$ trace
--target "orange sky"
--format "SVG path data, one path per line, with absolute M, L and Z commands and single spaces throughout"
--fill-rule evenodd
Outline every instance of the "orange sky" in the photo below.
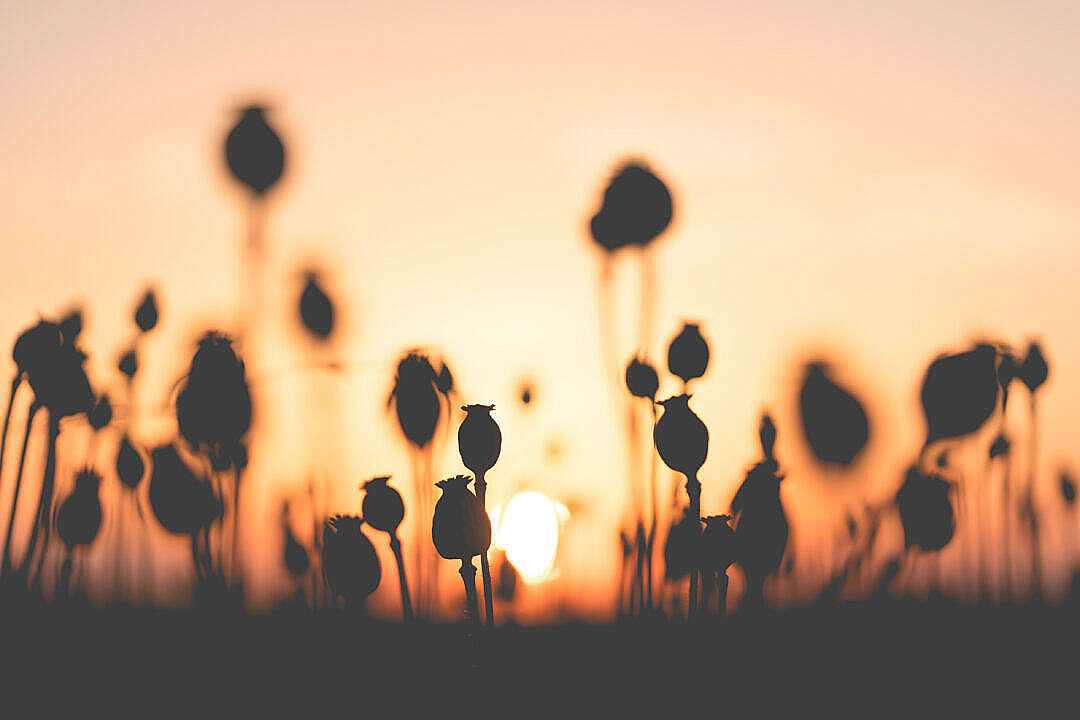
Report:
M 0 136 L 1 338 L 78 300 L 87 303 L 86 345 L 96 383 L 115 387 L 114 358 L 127 341 L 128 309 L 148 282 L 159 287 L 163 321 L 146 346 L 141 403 L 160 402 L 186 362 L 178 351 L 202 325 L 228 322 L 235 296 L 242 201 L 223 172 L 219 145 L 236 108 L 253 97 L 268 100 L 291 155 L 271 224 L 271 273 L 279 288 L 267 307 L 280 310 L 267 341 L 296 339 L 291 305 L 299 262 L 316 257 L 329 267 L 347 332 L 338 351 L 352 371 L 324 394 L 337 398 L 346 423 L 323 465 L 340 481 L 341 503 L 359 506 L 352 482 L 391 471 L 407 486 L 409 462 L 382 410 L 395 357 L 408 346 L 429 345 L 446 354 L 470 402 L 496 402 L 507 442 L 490 490 L 496 501 L 520 478 L 554 494 L 592 499 L 598 552 L 574 582 L 606 588 L 622 490 L 608 474 L 621 473 L 620 439 L 603 386 L 596 315 L 597 259 L 583 229 L 613 164 L 628 153 L 646 157 L 675 192 L 677 219 L 660 243 L 656 357 L 685 317 L 700 320 L 713 346 L 713 362 L 693 401 L 712 433 L 703 504 L 708 513 L 722 510 L 753 450 L 756 419 L 765 405 L 780 414 L 780 449 L 797 468 L 803 459 L 792 412 L 797 365 L 811 348 L 825 351 L 865 397 L 879 438 L 864 469 L 876 494 L 891 488 L 922 434 L 915 392 L 931 355 L 987 333 L 1020 344 L 1029 336 L 1044 339 L 1053 370 L 1043 398 L 1044 467 L 1073 459 L 1080 346 L 1073 324 L 1080 288 L 1074 281 L 1080 157 L 1080 58 L 1075 48 L 1076 9 L 1071 3 L 876 3 L 706 3 L 614 2 L 521 4 L 193 2 L 166 8 L 131 2 L 84 2 L 65 6 L 4 0 L 0 28 Z M 263 441 L 276 451 L 257 481 L 266 498 L 301 481 L 313 462 L 297 439 L 304 425 L 277 419 Z M 263 407 L 291 408 L 312 379 L 292 370 L 303 355 L 292 344 L 260 361 L 272 382 Z M 622 261 L 624 356 L 632 352 L 633 273 L 629 258 Z M 538 382 L 538 405 L 528 424 L 513 405 L 515 386 L 526 373 Z M 559 466 L 536 470 L 549 437 L 566 447 Z M 148 422 L 140 431 L 148 443 L 169 428 Z M 444 471 L 461 469 L 448 451 Z M 252 513 L 277 516 L 254 500 Z

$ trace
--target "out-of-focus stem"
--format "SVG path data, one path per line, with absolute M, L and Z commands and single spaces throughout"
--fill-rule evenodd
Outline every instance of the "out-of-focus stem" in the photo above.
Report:
M 0 488 L 2 488 L 2 471 L 4 458 L 6 454 L 6 448 L 11 416 L 18 388 L 21 382 L 22 376 L 21 372 L 17 372 L 11 383 L 11 388 L 9 400 L 4 419 L 2 431 L 2 436 L 0 436 Z
M 29 571 L 39 536 L 39 530 L 42 541 L 42 551 L 38 563 L 37 574 L 35 582 L 40 582 L 40 574 L 48 547 L 51 527 L 51 514 L 56 472 L 56 447 L 59 434 L 59 418 L 49 410 L 48 415 L 48 446 L 46 462 L 38 505 L 27 551 L 23 562 L 22 569 Z
M 41 406 L 35 399 L 29 409 L 21 450 L 14 491 L 12 499 L 10 516 L 6 532 L 2 565 L 0 569 L 0 577 L 5 575 L 12 569 L 12 552 L 11 543 L 26 457 L 28 443 L 34 419 Z
M 493 627 L 494 623 L 492 583 L 488 558 L 486 550 L 480 554 L 485 606 L 485 621 L 488 628 Z M 476 491 L 476 496 L 486 513 L 486 491 L 487 485 L 484 472 L 477 472 L 474 484 Z
M 404 566 L 401 544 L 396 534 L 390 534 L 390 546 L 395 557 L 397 567 L 400 589 L 403 617 L 404 622 L 409 622 L 413 619 L 413 614 L 406 574 Z

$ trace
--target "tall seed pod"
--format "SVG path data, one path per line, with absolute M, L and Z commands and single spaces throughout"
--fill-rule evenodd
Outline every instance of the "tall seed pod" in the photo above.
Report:
M 732 500 L 731 511 L 736 520 L 735 533 L 738 550 L 738 563 L 747 577 L 747 590 L 746 601 L 749 607 L 759 608 L 764 605 L 763 589 L 766 578 L 780 568 L 789 537 L 789 526 L 780 495 L 780 486 L 783 476 L 779 474 L 776 460 L 770 457 L 754 465 L 748 472 Z
M 693 323 L 684 323 L 682 328 L 669 344 L 667 359 L 669 371 L 674 375 L 682 379 L 685 388 L 690 380 L 702 377 L 705 373 L 708 366 L 710 356 L 708 344 L 700 331 L 700 325 Z
M 321 286 L 317 272 L 309 271 L 305 273 L 305 284 L 299 299 L 299 315 L 304 326 L 317 341 L 326 341 L 330 336 L 334 327 L 334 310 L 332 302 Z
M 347 607 L 354 607 L 372 593 L 378 586 L 381 579 L 381 567 L 374 547 L 361 529 L 363 520 L 354 516 L 336 515 L 325 521 L 323 532 L 322 555 L 322 567 L 324 579 L 332 592 L 345 599 Z
M 394 554 L 398 572 L 403 617 L 406 622 L 412 620 L 412 607 L 400 541 L 396 532 L 404 517 L 404 505 L 400 492 L 387 484 L 391 476 L 381 476 L 368 481 L 361 486 L 365 493 L 362 503 L 363 519 L 371 526 L 388 534 L 391 548 Z
M 464 582 L 467 601 L 473 621 L 479 624 L 479 610 L 475 582 L 475 567 L 472 563 L 472 557 L 486 554 L 491 542 L 492 530 L 490 520 L 483 506 L 475 495 L 467 487 L 471 479 L 467 476 L 457 476 L 435 483 L 443 491 L 435 507 L 432 524 L 432 539 L 439 555 L 448 560 L 461 560 L 460 574 Z
M 654 428 L 654 442 L 660 457 L 668 467 L 684 475 L 686 479 L 686 489 L 689 500 L 689 515 L 696 521 L 700 521 L 700 505 L 701 485 L 696 475 L 707 458 L 709 436 L 707 428 L 701 420 L 689 407 L 690 395 L 682 394 L 659 402 L 664 409 Z M 691 571 L 688 619 L 692 618 L 696 609 L 698 594 L 698 569 Z M 700 523 L 695 527 L 695 535 L 700 536 Z
M 497 461 L 501 452 L 502 438 L 501 431 L 490 413 L 494 410 L 495 406 L 474 404 L 461 407 L 466 413 L 466 417 L 459 428 L 458 435 L 459 452 L 466 467 L 475 473 L 476 496 L 481 507 L 486 512 L 486 473 Z M 481 566 L 484 590 L 486 623 L 490 628 L 494 623 L 492 582 L 487 552 L 481 553 Z
M 728 522 L 732 519 L 728 514 L 704 518 L 705 528 L 702 535 L 700 561 L 706 575 L 716 580 L 718 588 L 718 613 L 722 616 L 726 614 L 728 582 L 727 569 L 737 560 L 737 539 L 734 530 Z
M 91 470 L 85 469 L 77 475 L 72 493 L 58 505 L 53 521 L 58 535 L 68 550 L 61 571 L 59 594 L 66 595 L 70 592 L 71 579 L 76 548 L 89 546 L 96 538 L 100 529 L 102 520 L 102 506 L 99 498 L 100 476 Z
M 864 448 L 869 438 L 869 423 L 861 403 L 847 390 L 830 377 L 826 365 L 821 362 L 812 362 L 807 365 L 799 396 L 800 417 L 806 440 L 818 461 L 823 465 L 843 468 L 851 464 Z

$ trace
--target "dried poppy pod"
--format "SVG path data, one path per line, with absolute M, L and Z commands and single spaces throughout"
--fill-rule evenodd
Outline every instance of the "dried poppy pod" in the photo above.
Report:
M 702 536 L 701 553 L 701 563 L 704 570 L 723 575 L 727 570 L 737 559 L 737 542 L 735 532 L 729 523 L 732 518 L 728 514 L 708 517 L 703 519 L 705 526 Z
M 69 549 L 79 546 L 90 545 L 98 535 L 102 519 L 102 508 L 99 497 L 100 475 L 89 469 L 85 469 L 76 476 L 74 491 L 58 506 L 55 517 L 55 525 L 57 533 Z
M 916 547 L 928 552 L 940 550 L 950 542 L 955 533 L 955 520 L 951 497 L 954 485 L 936 475 L 924 475 L 915 466 L 908 470 L 903 484 L 896 495 L 896 503 L 904 530 L 906 548 Z
M 354 516 L 335 515 L 327 520 L 323 528 L 322 560 L 323 576 L 332 591 L 350 604 L 363 600 L 377 588 L 381 579 L 381 567 L 374 547 L 361 529 L 363 520 Z
M 752 603 L 760 605 L 763 601 L 762 592 L 765 579 L 780 567 L 788 541 L 789 525 L 780 496 L 780 486 L 783 476 L 778 474 L 776 462 L 770 459 L 754 465 L 748 472 L 731 503 L 731 510 L 736 519 L 735 533 L 738 552 L 738 563 L 747 575 L 749 599 Z
M 435 379 L 435 384 L 438 392 L 444 395 L 448 395 L 454 391 L 454 379 L 451 370 L 445 362 L 442 362 L 438 373 Z
M 38 400 L 56 419 L 90 412 L 94 402 L 94 395 L 84 368 L 86 356 L 72 344 L 66 342 L 51 360 L 40 368 L 27 374 L 28 380 Z
M 20 372 L 29 374 L 40 368 L 45 364 L 51 363 L 59 352 L 63 342 L 63 338 L 59 325 L 45 320 L 40 320 L 37 324 L 26 330 L 19 335 L 13 347 L 12 356 Z
M 393 389 L 388 400 L 388 405 L 393 402 L 400 427 L 407 440 L 418 448 L 424 448 L 433 438 L 441 412 L 441 403 L 436 385 L 437 375 L 428 358 L 417 351 L 410 351 L 397 365 Z
M 696 521 L 688 508 L 684 508 L 684 513 L 680 519 L 672 523 L 667 534 L 663 550 L 663 556 L 665 564 L 665 579 L 670 582 L 676 581 L 687 576 L 693 568 L 697 567 L 699 558 L 700 528 L 700 521 Z M 631 542 L 627 538 L 625 551 L 630 552 Z
M 823 464 L 843 467 L 851 464 L 864 448 L 869 438 L 869 423 L 863 407 L 855 397 L 829 377 L 825 364 L 821 362 L 807 363 L 805 375 L 799 396 L 800 414 L 805 437 L 816 458 Z
M 707 458 L 709 437 L 707 428 L 701 420 L 688 406 L 690 395 L 683 394 L 658 402 L 665 409 L 654 427 L 654 440 L 660 457 L 669 468 L 685 475 L 693 479 Z
M 305 285 L 299 300 L 299 313 L 302 322 L 317 340 L 326 340 L 332 332 L 334 325 L 334 309 L 330 299 L 320 286 L 317 273 L 309 270 L 305 275 Z
M 777 433 L 775 424 L 769 414 L 765 413 L 762 417 L 759 427 L 759 437 L 764 459 L 770 459 L 774 457 L 774 449 Z
M 1031 342 L 1029 346 L 1024 360 L 1019 369 L 1018 376 L 1032 394 L 1045 382 L 1048 376 L 1048 364 L 1042 352 L 1041 346 L 1036 342 Z
M 490 414 L 495 409 L 494 405 L 473 404 L 461 407 L 467 414 L 458 431 L 458 447 L 464 465 L 478 476 L 481 476 L 493 467 L 500 455 L 502 440 L 501 432 L 497 424 Z
M 708 366 L 710 355 L 707 341 L 702 337 L 699 324 L 685 323 L 682 328 L 669 344 L 667 359 L 669 371 L 687 383 L 691 380 L 704 376 Z
M 654 367 L 645 359 L 634 357 L 628 365 L 625 372 L 625 383 L 632 396 L 651 400 L 655 400 L 659 385 L 658 375 Z
M 435 507 L 432 528 L 432 538 L 439 555 L 448 560 L 468 560 L 487 551 L 491 542 L 492 529 L 490 519 L 479 500 L 468 487 L 471 477 L 460 475 L 435 483 L 443 491 Z
M 939 356 L 930 365 L 925 373 L 920 393 L 920 397 L 927 424 L 926 446 L 940 439 L 960 437 L 973 433 L 981 427 L 996 409 L 999 384 L 996 349 L 988 345 L 977 345 L 971 350 L 956 354 Z
M 228 338 L 216 332 L 209 332 L 204 335 L 194 356 L 184 385 L 177 397 L 176 412 L 180 433 L 195 451 L 207 450 L 216 469 L 227 469 L 242 455 L 242 440 L 251 425 L 252 405 L 243 362 L 237 357 Z
M 628 161 L 620 165 L 605 190 L 601 207 L 590 220 L 590 232 L 595 242 L 609 252 L 631 245 L 647 246 L 670 225 L 673 213 L 672 196 L 664 182 L 652 172 L 648 166 L 638 161 Z
M 261 196 L 279 180 L 284 170 L 285 158 L 284 147 L 278 135 L 266 121 L 264 107 L 253 105 L 244 108 L 237 123 L 228 134 L 225 144 L 225 155 L 228 166 L 233 175 L 257 196 Z
M 148 289 L 144 295 L 136 309 L 134 316 L 135 323 L 141 333 L 149 332 L 156 326 L 158 321 L 158 311 L 155 294 L 152 289 Z
M 112 419 L 113 415 L 112 406 L 107 394 L 101 394 L 94 403 L 88 415 L 88 420 L 91 427 L 96 431 L 100 430 L 108 426 Z
M 131 348 L 124 352 L 118 361 L 117 366 L 120 372 L 131 380 L 137 372 L 138 365 L 136 352 L 134 348 Z
M 393 535 L 402 521 L 404 514 L 404 505 L 400 493 L 394 488 L 388 485 L 391 476 L 375 477 L 361 485 L 365 493 L 362 503 L 363 520 L 369 525 L 379 530 Z
M 116 468 L 118 476 L 123 486 L 132 490 L 138 487 L 145 473 L 145 465 L 142 457 L 126 433 L 122 438 L 120 443 L 116 461 Z
M 170 444 L 151 450 L 152 468 L 149 483 L 149 497 L 152 511 L 159 522 L 170 534 L 193 535 L 201 529 L 209 526 L 223 514 L 223 505 L 208 481 L 195 475 L 180 457 L 176 449 Z

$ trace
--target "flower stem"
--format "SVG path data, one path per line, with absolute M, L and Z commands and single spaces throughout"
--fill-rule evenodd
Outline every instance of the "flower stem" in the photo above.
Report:
M 494 626 L 493 595 L 490 568 L 486 548 L 480 555 L 484 591 L 485 611 L 485 623 L 489 628 Z M 477 472 L 474 484 L 476 491 L 476 495 L 482 507 L 486 510 L 486 493 L 487 485 L 484 472 Z
M 59 417 L 49 410 L 48 415 L 48 445 L 46 463 L 35 521 L 32 527 L 31 536 L 23 566 L 28 573 L 40 533 L 42 541 L 41 553 L 37 566 L 35 585 L 40 584 L 41 572 L 47 552 L 51 528 L 51 515 L 56 473 L 56 449 L 59 432 Z
M 30 407 L 27 418 L 14 491 L 12 499 L 11 510 L 5 538 L 3 559 L 0 568 L 0 576 L 6 575 L 12 568 L 12 556 L 11 542 L 16 516 L 17 507 L 25 463 L 27 448 L 34 418 L 41 406 L 35 399 Z
M 403 555 L 400 541 L 395 533 L 390 533 L 390 546 L 394 554 L 397 566 L 399 581 L 401 598 L 403 617 L 404 622 L 410 622 L 413 617 L 412 607 L 410 597 L 406 573 L 404 568 Z
M 689 499 L 689 514 L 694 520 L 694 540 L 695 556 L 691 564 L 690 576 L 689 599 L 687 610 L 687 617 L 688 621 L 692 620 L 698 604 L 698 593 L 699 569 L 697 565 L 696 550 L 700 543 L 701 530 L 700 525 L 700 505 L 701 485 L 695 476 L 687 476 L 686 489 Z
M 0 438 L 0 487 L 2 487 L 2 475 L 3 461 L 6 454 L 6 448 L 11 416 L 18 388 L 21 382 L 22 375 L 19 371 L 12 381 L 9 402 L 6 410 L 3 424 L 2 435 Z
M 468 612 L 471 617 L 472 621 L 478 625 L 480 624 L 478 600 L 475 579 L 476 569 L 472 562 L 471 558 L 462 558 L 459 572 L 465 585 L 466 599 Z

